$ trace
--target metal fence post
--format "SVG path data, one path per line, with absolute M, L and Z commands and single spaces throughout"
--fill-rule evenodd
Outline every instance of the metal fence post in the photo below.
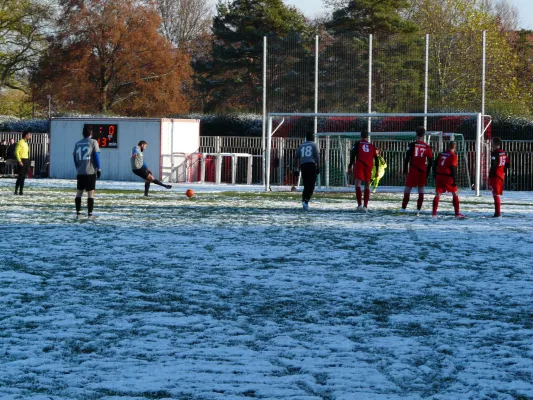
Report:
M 318 89 L 319 81 L 318 73 L 319 71 L 319 38 L 318 34 L 315 38 L 315 92 L 314 112 L 318 114 L 318 103 L 319 87 Z M 314 140 L 316 143 L 316 136 L 318 129 L 318 119 L 315 115 L 314 120 Z
M 262 181 L 265 182 L 265 171 L 266 167 L 265 148 L 266 125 L 267 111 L 267 87 L 266 89 L 267 81 L 267 38 L 268 37 L 264 36 L 263 41 L 263 105 L 262 128 L 262 147 L 261 145 L 263 159 L 262 172 Z
M 482 34 L 482 86 L 481 113 L 483 117 L 485 114 L 485 101 L 486 79 L 486 31 L 483 31 Z
M 372 55 L 373 47 L 373 36 L 371 33 L 369 36 L 369 57 L 368 64 L 369 62 L 368 79 L 368 114 L 372 113 L 372 67 L 373 59 Z M 368 117 L 368 132 L 371 132 L 371 117 Z
M 430 38 L 429 34 L 426 34 L 425 53 L 425 73 L 424 96 L 424 113 L 428 113 L 428 94 L 429 72 L 429 38 Z M 427 131 L 427 117 L 428 116 L 424 117 L 424 127 Z

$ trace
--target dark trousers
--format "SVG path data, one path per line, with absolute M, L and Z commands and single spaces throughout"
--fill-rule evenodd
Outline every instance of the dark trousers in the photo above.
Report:
M 23 191 L 25 179 L 28 173 L 30 166 L 30 160 L 28 159 L 23 159 L 21 160 L 23 164 L 22 166 L 18 165 L 17 170 L 18 177 L 16 181 L 15 192 L 16 192 L 20 189 L 20 193 L 24 192 Z
M 305 163 L 300 166 L 301 169 L 302 179 L 304 187 L 302 194 L 302 201 L 307 202 L 311 199 L 314 191 L 317 177 L 317 169 L 315 163 Z

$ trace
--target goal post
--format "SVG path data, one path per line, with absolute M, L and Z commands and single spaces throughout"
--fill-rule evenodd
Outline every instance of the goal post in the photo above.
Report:
M 301 129 L 298 136 L 305 136 L 306 132 L 313 129 L 313 124 L 315 120 L 325 121 L 319 129 L 315 129 L 315 135 L 323 145 L 322 164 L 324 165 L 318 184 L 321 185 L 323 180 L 328 187 L 328 179 L 336 174 L 340 176 L 341 184 L 336 176 L 334 186 L 345 186 L 347 179 L 344 169 L 347 164 L 349 153 L 347 142 L 354 141 L 359 136 L 359 132 L 332 132 L 328 131 L 320 132 L 320 129 L 328 126 L 345 119 L 364 121 L 364 127 L 369 126 L 375 131 L 369 132 L 371 140 L 376 142 L 384 137 L 395 138 L 394 140 L 405 154 L 408 142 L 415 139 L 415 127 L 409 127 L 409 131 L 403 130 L 395 131 L 391 128 L 387 133 L 382 130 L 388 124 L 382 124 L 383 120 L 394 121 L 403 119 L 415 121 L 422 120 L 422 121 L 453 120 L 462 119 L 472 121 L 475 138 L 475 159 L 470 160 L 474 167 L 475 174 L 470 175 L 464 137 L 460 132 L 456 132 L 452 129 L 428 131 L 427 139 L 436 152 L 445 150 L 444 142 L 448 140 L 456 140 L 458 144 L 458 151 L 461 161 L 460 169 L 464 168 L 465 175 L 463 187 L 473 186 L 476 195 L 480 197 L 481 181 L 481 157 L 483 136 L 485 132 L 482 113 L 282 113 L 274 112 L 267 115 L 267 125 L 265 167 L 265 191 L 269 191 L 271 187 L 272 145 L 273 132 L 277 129 L 282 121 L 285 123 L 284 129 L 291 125 L 291 121 L 297 121 Z M 336 165 L 343 165 L 342 168 L 326 161 L 331 157 L 336 158 Z M 437 149 L 433 144 L 438 143 Z M 376 121 L 380 121 L 378 126 Z M 405 147 L 401 141 L 405 142 Z

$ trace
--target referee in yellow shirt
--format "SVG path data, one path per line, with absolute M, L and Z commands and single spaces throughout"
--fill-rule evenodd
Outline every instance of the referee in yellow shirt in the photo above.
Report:
M 22 139 L 18 141 L 15 150 L 15 157 L 18 164 L 17 172 L 18 176 L 15 187 L 15 195 L 23 195 L 23 191 L 25 179 L 30 167 L 29 151 L 29 147 L 28 142 L 31 138 L 31 133 L 24 131 L 22 137 Z

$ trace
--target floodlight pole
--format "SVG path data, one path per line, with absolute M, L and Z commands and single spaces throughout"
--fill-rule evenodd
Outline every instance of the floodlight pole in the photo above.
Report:
M 319 87 L 318 89 L 319 79 L 318 75 L 319 69 L 319 37 L 320 36 L 316 35 L 315 40 L 315 97 L 314 112 L 318 114 L 318 103 Z M 316 116 L 314 119 L 314 140 L 316 143 L 316 136 L 318 129 L 318 119 Z
M 481 142 L 484 137 L 484 131 L 485 100 L 486 80 L 486 31 L 482 31 L 482 91 L 481 108 L 481 112 L 478 116 L 477 124 L 476 141 L 476 179 L 475 186 L 476 196 L 480 196 L 481 176 Z
M 372 112 L 372 66 L 373 60 L 372 56 L 373 42 L 373 36 L 371 33 L 369 36 L 369 62 L 368 60 L 369 65 L 368 74 L 369 72 L 368 79 L 368 113 L 371 114 Z M 367 124 L 368 132 L 371 132 L 371 117 L 368 117 L 368 122 Z
M 425 53 L 425 78 L 424 99 L 424 113 L 428 114 L 428 86 L 429 64 L 429 34 L 426 34 Z M 424 117 L 424 127 L 427 131 L 427 117 Z
M 482 90 L 481 109 L 481 113 L 483 117 L 485 114 L 485 98 L 486 92 L 485 94 L 486 88 L 486 31 L 483 31 L 482 34 Z
M 262 169 L 262 178 L 265 183 L 266 160 L 265 147 L 266 132 L 267 106 L 267 94 L 266 90 L 267 78 L 267 38 L 268 37 L 264 36 L 263 41 L 263 107 L 262 130 L 262 142 L 261 146 L 263 158 Z

